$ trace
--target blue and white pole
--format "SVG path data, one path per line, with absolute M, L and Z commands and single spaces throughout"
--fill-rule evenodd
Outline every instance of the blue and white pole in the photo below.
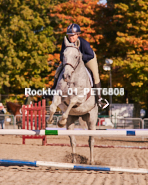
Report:
M 83 170 L 87 170 L 102 171 L 106 171 L 121 172 L 138 173 L 148 173 L 148 169 L 136 168 L 131 168 L 133 169 L 128 168 L 114 167 L 105 167 L 94 165 L 87 165 L 77 164 L 77 165 L 69 163 L 60 163 L 54 162 L 36 161 L 32 162 L 28 161 L 12 160 L 0 159 L 0 166 L 24 166 L 24 165 L 28 166 L 32 166 L 36 167 L 41 166 L 49 167 L 57 169 L 66 169 Z

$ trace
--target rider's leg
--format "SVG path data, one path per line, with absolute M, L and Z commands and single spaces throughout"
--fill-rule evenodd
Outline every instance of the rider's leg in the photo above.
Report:
M 57 84 L 58 78 L 60 73 L 63 68 L 62 62 L 57 69 L 56 72 L 54 79 L 54 83 L 51 89 L 51 90 L 55 89 Z
M 95 53 L 94 54 L 94 58 L 89 61 L 85 64 L 87 68 L 88 68 L 92 71 L 95 85 L 93 86 L 96 88 L 101 88 L 101 84 L 99 76 L 98 66 L 97 59 Z M 96 97 L 98 104 L 99 102 L 98 101 L 101 97 L 101 91 L 97 91 L 100 92 L 95 94 L 97 94 Z

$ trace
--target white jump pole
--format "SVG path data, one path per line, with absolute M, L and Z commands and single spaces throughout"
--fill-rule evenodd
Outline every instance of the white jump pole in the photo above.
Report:
M 148 137 L 148 129 L 140 129 L 120 130 L 116 129 L 104 130 L 29 130 L 21 129 L 23 130 L 11 129 L 0 129 L 0 135 L 52 135 L 69 136 L 73 135 L 78 136 L 94 136 L 111 137 L 115 137 L 117 136 L 122 137 L 129 136 L 144 137 Z

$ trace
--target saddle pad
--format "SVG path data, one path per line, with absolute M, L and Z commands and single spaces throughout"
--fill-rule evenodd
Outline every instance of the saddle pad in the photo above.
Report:
M 86 67 L 85 68 L 89 77 L 90 82 L 91 86 L 92 88 L 93 86 L 93 82 L 92 77 L 90 73 Z

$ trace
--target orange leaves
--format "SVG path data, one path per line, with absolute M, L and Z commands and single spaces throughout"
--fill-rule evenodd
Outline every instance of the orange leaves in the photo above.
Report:
M 48 60 L 49 62 L 54 61 L 59 61 L 60 59 L 60 54 L 59 53 L 55 53 L 53 54 L 49 54 L 48 57 L 49 55 Z
M 28 75 L 28 72 L 24 72 L 24 76 Z
M 87 24 L 91 24 L 90 23 L 92 19 L 90 19 L 90 15 L 93 15 L 94 13 L 94 9 L 97 5 L 97 1 L 80 1 L 80 0 L 75 2 L 75 1 L 70 0 L 70 1 L 63 3 L 59 4 L 58 6 L 54 7 L 54 10 L 53 10 L 51 15 L 57 16 L 63 22 L 65 22 L 66 19 L 68 24 L 75 22 L 81 25 Z
M 79 24 L 81 28 L 81 36 L 85 38 L 88 42 L 95 43 L 93 42 L 99 43 L 99 39 L 101 39 L 101 37 L 99 36 L 95 38 L 93 37 L 98 35 L 98 32 L 96 32 L 96 27 L 98 30 L 98 21 L 99 21 L 96 15 L 100 9 L 101 5 L 98 5 L 96 0 L 88 1 L 90 0 L 80 1 L 82 0 L 75 1 L 71 0 L 64 3 L 62 3 L 54 7 L 53 11 L 51 12 L 51 16 L 53 17 L 57 17 L 58 19 L 58 24 L 56 25 L 56 29 L 55 33 L 58 35 L 61 34 L 65 35 L 67 28 L 67 26 L 73 23 Z
M 45 84 L 46 89 L 47 88 L 52 87 L 54 82 L 48 79 L 48 83 Z
M 118 31 L 117 34 L 117 35 L 121 37 L 125 37 L 129 35 L 127 33 L 123 33 Z
M 55 71 L 51 71 L 53 72 L 48 75 L 46 76 L 48 77 L 45 77 L 46 82 L 45 87 L 46 85 L 46 88 L 52 87 L 53 86 L 54 80 Z
M 60 54 L 56 53 L 54 55 L 54 59 L 59 60 L 60 56 Z
M 103 35 L 99 34 L 100 35 L 95 35 L 94 37 L 96 40 L 103 39 Z
M 47 86 L 45 87 L 51 87 L 53 85 L 53 81 L 56 71 L 56 69 L 60 63 L 60 54 L 58 53 L 54 53 L 56 54 L 49 54 L 48 61 L 48 65 L 49 63 L 50 69 L 51 71 L 49 75 L 48 74 L 46 78 L 45 78 L 47 82 L 45 85 Z
M 53 60 L 54 56 L 51 54 L 49 54 L 48 61 Z
M 133 99 L 138 100 L 143 98 L 142 92 L 141 94 L 139 87 L 145 90 L 143 85 L 148 78 L 147 71 L 148 45 L 147 27 L 148 23 L 147 14 L 147 10 L 143 9 L 146 4 L 145 0 L 133 1 L 135 0 L 128 1 L 124 1 L 124 3 L 117 3 L 114 7 L 114 12 L 108 6 L 97 4 L 98 0 L 97 1 L 93 0 L 79 0 L 75 1 L 71 0 L 64 3 L 62 3 L 54 7 L 53 11 L 51 12 L 51 16 L 56 19 L 54 28 L 55 34 L 57 38 L 57 45 L 56 49 L 60 51 L 60 50 L 64 35 L 66 34 L 67 26 L 72 23 L 80 24 L 81 30 L 81 34 L 80 36 L 87 40 L 97 55 L 99 66 L 101 80 L 103 81 L 103 85 L 109 79 L 109 75 L 103 71 L 102 67 L 104 63 L 104 58 L 110 58 L 114 61 L 112 70 L 113 82 L 113 87 L 122 87 L 124 86 L 126 90 L 130 91 L 129 95 L 133 97 Z M 49 80 L 55 73 L 55 64 L 59 65 L 59 57 L 54 55 L 50 55 L 48 60 L 51 67 L 51 71 L 53 71 L 49 77 Z M 50 81 L 49 86 L 54 82 Z M 139 62 L 143 61 L 144 65 Z
M 121 15 L 114 15 L 113 18 L 119 18 L 120 19 L 124 17 Z
M 138 51 L 141 51 L 140 47 L 141 49 L 142 47 L 145 51 L 148 46 L 148 41 L 147 40 L 143 40 L 142 37 L 137 38 L 134 36 L 129 36 L 125 38 L 125 41 L 129 43 L 131 44 L 129 45 L 133 45 L 136 49 L 137 47 Z

